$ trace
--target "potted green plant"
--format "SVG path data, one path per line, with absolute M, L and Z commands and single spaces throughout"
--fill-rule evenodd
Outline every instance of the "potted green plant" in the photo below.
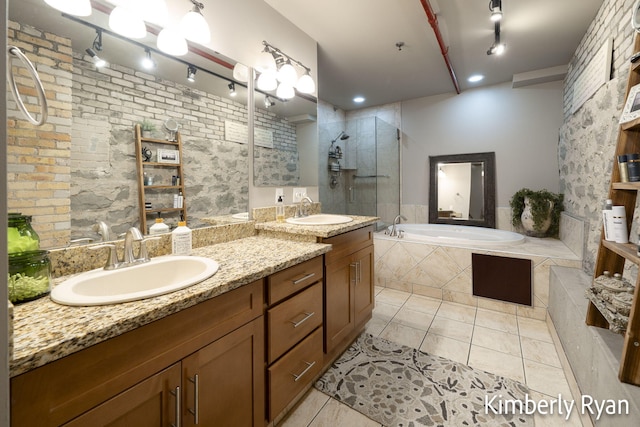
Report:
M 559 226 L 560 214 L 564 208 L 563 205 L 563 194 L 553 193 L 545 189 L 536 191 L 526 188 L 522 188 L 513 195 L 510 202 L 513 226 L 522 229 L 526 235 L 534 237 L 557 237 L 559 232 Z
M 155 125 L 150 121 L 146 119 L 142 119 L 144 120 L 140 123 L 141 132 L 143 137 L 147 138 L 151 138 L 151 133 L 156 129 Z

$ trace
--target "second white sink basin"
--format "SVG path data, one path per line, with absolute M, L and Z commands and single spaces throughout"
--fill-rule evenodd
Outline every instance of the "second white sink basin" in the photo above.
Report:
M 200 282 L 214 275 L 220 267 L 218 263 L 208 258 L 192 256 L 163 256 L 152 259 L 146 263 L 124 268 L 109 271 L 102 269 L 89 271 L 70 278 L 52 289 L 50 296 L 52 300 L 60 304 L 78 306 L 106 305 L 138 300 L 177 291 Z
M 325 214 L 317 214 L 299 218 L 287 218 L 286 221 L 288 223 L 300 225 L 332 225 L 348 223 L 354 220 L 350 217 L 341 215 Z

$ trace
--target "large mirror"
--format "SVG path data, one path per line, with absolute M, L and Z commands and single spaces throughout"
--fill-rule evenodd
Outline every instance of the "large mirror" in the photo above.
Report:
M 255 109 L 256 113 L 254 143 L 254 186 L 317 186 L 318 133 L 317 118 L 317 100 L 314 96 L 297 93 L 294 98 L 287 100 L 278 98 L 273 94 L 255 90 Z
M 435 223 L 465 225 L 495 228 L 495 153 L 491 152 L 480 153 L 433 156 L 429 156 L 430 168 L 429 223 Z
M 8 100 L 8 210 L 32 215 L 34 227 L 40 235 L 43 248 L 67 246 L 71 240 L 86 238 L 101 239 L 95 224 L 102 220 L 111 227 L 111 239 L 139 224 L 134 135 L 134 125 L 146 119 L 155 125 L 154 138 L 163 139 L 171 137 L 164 127 L 168 119 L 177 123 L 182 137 L 185 195 L 189 224 L 193 228 L 209 225 L 201 220 L 206 217 L 246 212 L 248 205 L 248 149 L 246 131 L 243 140 L 227 138 L 227 129 L 247 128 L 247 87 L 233 79 L 233 60 L 211 51 L 202 49 L 178 58 L 167 57 L 156 50 L 154 35 L 134 42 L 108 32 L 108 14 L 95 11 L 85 22 L 60 13 L 39 0 L 10 0 L 9 5 L 9 43 L 22 49 L 38 70 L 49 98 L 49 120 L 45 127 L 36 129 L 24 120 L 12 99 Z M 28 94 L 32 83 L 14 59 L 14 71 L 22 92 Z M 85 49 L 92 48 L 109 64 L 99 69 Z M 148 55 L 157 65 L 151 70 L 142 69 L 139 60 Z M 195 82 L 187 81 L 188 64 L 196 67 Z M 35 97 L 25 96 L 27 104 L 37 109 Z M 166 192 L 166 205 L 172 204 L 173 194 Z M 166 222 L 173 226 L 178 217 L 167 217 Z M 232 82 L 237 95 L 231 96 Z

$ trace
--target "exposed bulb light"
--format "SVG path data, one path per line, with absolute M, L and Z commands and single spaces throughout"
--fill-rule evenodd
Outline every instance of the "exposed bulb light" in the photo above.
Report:
M 468 80 L 469 82 L 474 83 L 478 82 L 484 79 L 484 76 L 479 74 L 477 74 L 469 77 Z
M 209 26 L 201 12 L 204 5 L 194 0 L 191 0 L 194 5 L 193 9 L 183 16 L 180 22 L 180 31 L 184 38 L 191 41 L 202 44 L 206 44 L 209 43 L 211 38 Z
M 280 83 L 277 88 L 276 95 L 278 98 L 285 99 L 291 99 L 295 97 L 295 91 L 292 85 L 290 85 L 286 83 Z
M 145 49 L 145 56 L 142 58 L 141 63 L 143 67 L 144 68 L 148 70 L 155 68 L 156 64 L 154 60 L 151 57 L 151 53 L 149 49 Z
M 170 55 L 177 56 L 185 55 L 188 51 L 188 46 L 186 41 L 177 29 L 170 27 L 166 27 L 158 33 L 157 42 L 157 46 L 159 50 Z
M 92 11 L 90 0 L 45 0 L 45 3 L 54 8 L 60 11 L 71 15 L 78 16 L 87 16 L 91 15 Z
M 259 90 L 266 91 L 271 91 L 276 89 L 278 85 L 276 78 L 276 74 L 274 70 L 264 70 L 259 76 L 257 80 L 257 86 Z
M 365 100 L 365 98 L 361 96 L 357 96 L 353 98 L 353 102 L 358 103 L 363 103 Z
M 143 20 L 136 11 L 125 6 L 116 6 L 111 12 L 109 16 L 109 27 L 115 32 L 127 38 L 138 39 L 143 38 L 147 35 L 146 26 Z
M 237 92 L 235 88 L 235 84 L 236 83 L 232 82 L 228 84 L 229 91 L 229 95 L 232 97 L 235 97 L 237 94 Z
M 310 75 L 308 69 L 305 74 L 301 76 L 297 83 L 296 88 L 299 92 L 307 94 L 311 94 L 315 92 L 316 88 L 315 83 L 313 79 Z
M 92 48 L 86 48 L 86 53 L 91 57 L 94 62 L 94 65 L 98 68 L 100 68 L 106 66 L 106 61 L 100 58 Z
M 506 45 L 502 43 L 499 43 L 492 45 L 487 52 L 487 55 L 502 55 L 506 49 Z
M 187 70 L 187 80 L 192 83 L 196 82 L 195 81 L 195 77 L 197 70 L 194 66 L 190 65 L 188 65 Z

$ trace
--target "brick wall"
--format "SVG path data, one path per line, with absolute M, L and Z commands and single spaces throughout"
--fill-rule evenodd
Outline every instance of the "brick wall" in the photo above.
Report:
M 42 248 L 58 246 L 67 242 L 70 230 L 70 151 L 71 107 L 72 53 L 70 40 L 9 21 L 8 30 L 9 44 L 19 47 L 37 69 L 43 84 L 49 106 L 49 118 L 46 124 L 40 127 L 30 124 L 18 109 L 12 95 L 8 93 L 7 106 L 7 132 L 8 208 L 10 212 L 19 212 L 33 216 L 32 226 L 39 234 Z M 39 106 L 33 81 L 18 59 L 13 58 L 13 71 L 23 100 L 29 111 L 39 117 Z

